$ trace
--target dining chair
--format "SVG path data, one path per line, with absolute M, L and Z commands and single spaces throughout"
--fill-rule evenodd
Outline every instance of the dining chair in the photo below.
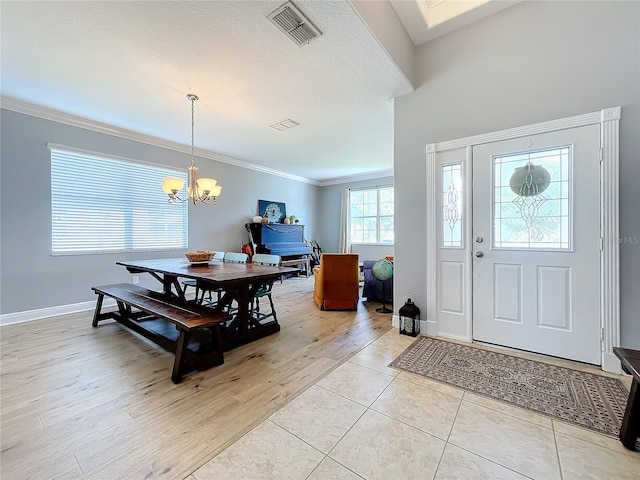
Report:
M 223 262 L 228 263 L 232 263 L 247 264 L 249 257 L 246 253 L 230 252 L 225 252 L 223 258 Z M 205 305 L 210 307 L 214 307 L 220 299 L 225 289 L 219 288 L 215 288 L 206 291 L 209 293 L 209 301 Z M 231 303 L 225 307 L 227 312 L 231 314 L 235 313 L 237 311 L 237 307 L 233 307 Z M 213 301 L 211 296 L 215 292 L 217 296 L 217 300 Z
M 194 301 L 199 304 L 203 304 L 205 295 L 208 291 L 209 295 L 209 303 L 212 299 L 211 292 L 206 290 L 201 290 L 197 284 L 196 280 L 192 279 L 184 279 L 182 282 L 186 294 L 187 288 L 192 286 L 196 289 Z M 223 261 L 225 252 L 221 252 L 215 251 L 211 260 L 212 261 Z
M 272 297 L 272 289 L 275 279 L 272 279 L 261 285 L 255 295 L 251 305 L 251 315 L 255 317 L 258 321 L 273 316 L 274 320 L 277 321 L 276 312 Z M 252 258 L 253 264 L 258 265 L 281 266 L 281 258 L 279 255 L 261 254 L 255 254 Z M 259 300 L 263 297 L 267 297 L 270 302 L 271 312 L 267 314 L 260 312 L 260 307 Z
M 241 263 L 247 263 L 248 259 L 248 255 L 246 253 L 230 252 L 226 252 L 224 255 L 223 260 L 224 262 Z

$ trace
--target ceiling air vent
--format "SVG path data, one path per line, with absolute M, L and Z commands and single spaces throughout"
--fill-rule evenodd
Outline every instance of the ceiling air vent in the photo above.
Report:
M 273 24 L 298 46 L 302 46 L 307 44 L 323 34 L 303 15 L 301 11 L 290 2 L 287 2 L 266 17 Z
M 282 131 L 300 125 L 299 123 L 295 121 L 290 119 L 287 119 L 280 122 L 271 125 L 271 127 L 277 130 Z

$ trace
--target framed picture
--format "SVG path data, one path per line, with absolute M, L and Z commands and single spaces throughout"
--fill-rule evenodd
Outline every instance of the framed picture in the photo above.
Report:
M 266 213 L 268 220 L 269 218 L 269 223 L 282 223 L 282 222 L 286 216 L 286 207 L 285 203 L 263 200 L 258 200 L 259 211 L 259 215 L 264 217 Z

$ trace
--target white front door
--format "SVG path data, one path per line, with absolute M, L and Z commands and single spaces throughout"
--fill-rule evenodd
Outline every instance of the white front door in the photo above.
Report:
M 600 125 L 591 125 L 543 134 L 474 146 L 472 153 L 473 164 L 472 293 L 472 335 L 474 340 L 595 364 L 601 364 L 600 311 Z

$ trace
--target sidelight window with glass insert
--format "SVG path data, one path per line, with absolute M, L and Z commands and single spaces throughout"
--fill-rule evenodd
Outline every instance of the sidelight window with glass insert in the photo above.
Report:
M 462 216 L 463 212 L 462 203 L 462 163 L 443 165 L 441 173 L 442 179 L 442 247 L 462 247 Z

